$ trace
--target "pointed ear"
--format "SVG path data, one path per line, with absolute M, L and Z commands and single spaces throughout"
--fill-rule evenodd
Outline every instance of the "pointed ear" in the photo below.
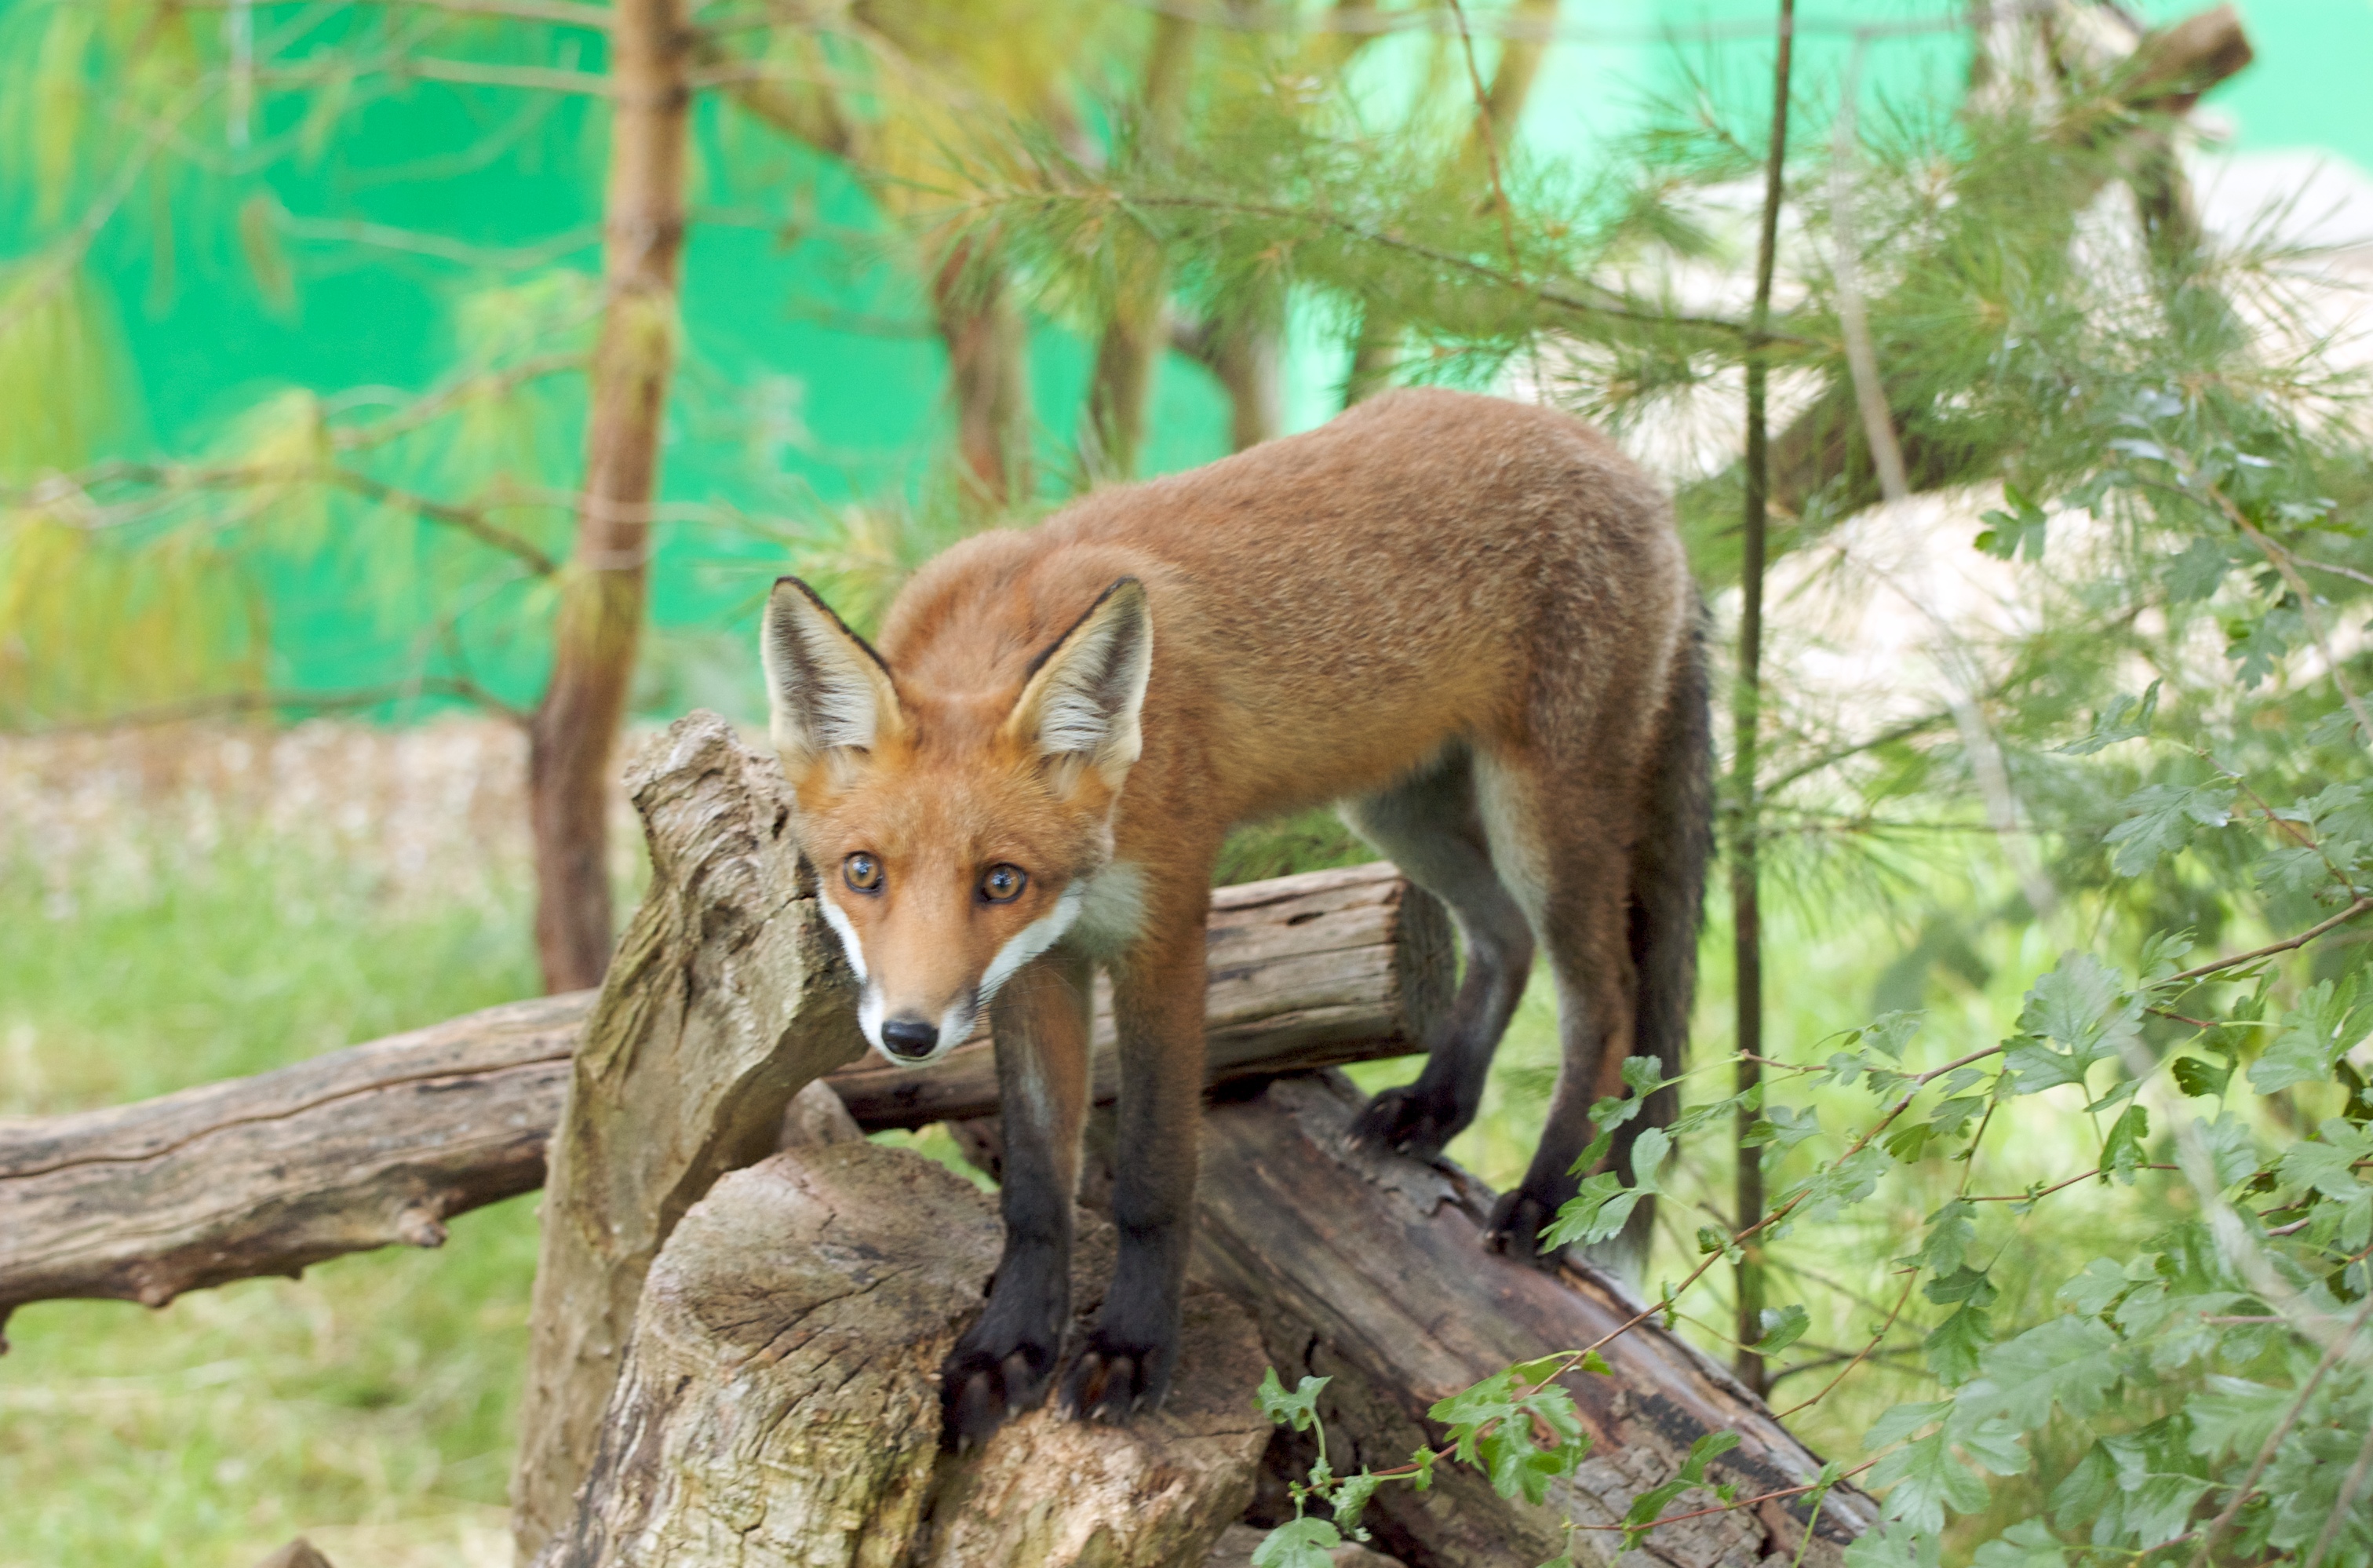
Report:
M 904 731 L 904 718 L 890 673 L 877 653 L 859 637 L 802 581 L 785 576 L 772 589 L 764 621 L 760 648 L 769 692 L 772 737 L 788 776 L 795 786 L 819 763 L 840 748 L 868 749 Z
M 1125 576 L 1110 585 L 1083 616 L 1039 657 L 1006 725 L 1007 733 L 1046 758 L 1070 758 L 1096 770 L 1116 790 L 1141 752 L 1140 713 L 1151 668 L 1151 625 L 1146 593 L 1139 579 Z

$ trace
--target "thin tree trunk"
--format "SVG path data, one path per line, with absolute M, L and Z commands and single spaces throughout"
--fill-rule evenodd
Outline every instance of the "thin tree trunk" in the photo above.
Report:
M 1506 37 L 1489 88 L 1479 95 L 1477 114 L 1461 155 L 1481 178 L 1510 147 L 1547 50 L 1546 33 L 1558 16 L 1559 0 L 1519 0 L 1508 15 L 1519 24 L 1520 36 Z M 1406 335 L 1406 323 L 1387 311 L 1370 310 L 1363 319 L 1344 392 L 1345 407 L 1362 401 L 1391 385 Z M 1501 194 L 1495 190 L 1484 193 L 1483 201 L 1497 204 Z
M 1027 444 L 1026 337 L 1003 270 L 978 261 L 961 244 L 942 260 L 931 277 L 934 316 L 948 354 L 949 393 L 955 408 L 958 452 L 968 499 L 976 509 L 995 513 L 1032 491 Z
M 1731 872 L 1735 928 L 1737 1088 L 1742 1094 L 1759 1084 L 1759 1056 L 1763 1055 L 1756 776 L 1760 708 L 1759 672 L 1768 509 L 1767 369 L 1760 341 L 1768 327 L 1785 160 L 1793 39 L 1794 0 L 1780 0 L 1772 111 L 1746 374 L 1747 415 L 1741 611 L 1734 712 L 1734 836 Z M 1735 1223 L 1744 1231 L 1762 1220 L 1765 1198 L 1759 1149 L 1746 1141 L 1759 1113 L 1750 1108 L 1739 1112 Z M 1759 1238 L 1746 1241 L 1737 1270 L 1736 1338 L 1743 1347 L 1761 1339 L 1764 1282 Z M 1767 1387 L 1764 1357 L 1742 1347 L 1736 1356 L 1739 1379 L 1759 1396 Z
M 684 0 L 617 0 L 611 40 L 614 94 L 604 247 L 605 302 L 592 376 L 585 470 L 575 549 L 563 586 L 549 681 L 532 724 L 528 794 L 537 867 L 536 941 L 544 986 L 553 992 L 598 985 L 607 967 L 614 937 L 606 834 L 609 778 L 644 616 L 649 544 L 649 509 L 655 491 L 664 407 L 672 369 L 683 238 L 692 36 Z
M 1163 260 L 1149 240 L 1136 247 L 1097 348 L 1090 387 L 1083 443 L 1083 465 L 1092 480 L 1126 479 L 1134 475 L 1156 357 L 1166 345 Z M 1143 88 L 1140 133 L 1147 153 L 1157 155 L 1172 143 L 1191 75 L 1195 24 L 1165 12 L 1156 17 Z

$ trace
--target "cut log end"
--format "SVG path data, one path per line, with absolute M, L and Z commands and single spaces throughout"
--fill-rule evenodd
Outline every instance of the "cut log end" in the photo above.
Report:
M 1248 1315 L 1213 1293 L 1190 1296 L 1177 1389 L 1165 1409 L 1124 1429 L 1067 1422 L 1043 1408 L 1006 1424 L 982 1450 L 958 1458 L 941 1452 L 937 1366 L 976 1312 L 998 1252 L 999 1224 L 990 1200 L 952 1174 L 911 1153 L 862 1142 L 801 1147 L 726 1177 L 685 1216 L 649 1273 L 628 1352 L 574 1524 L 544 1550 L 546 1568 L 698 1559 L 693 1547 L 731 1534 L 749 1559 L 778 1551 L 784 1561 L 875 1561 L 939 1568 L 981 1563 L 1160 1568 L 1199 1561 L 1245 1506 L 1269 1432 L 1251 1400 L 1264 1362 Z M 1075 1297 L 1092 1306 L 1113 1253 L 1109 1229 L 1084 1216 Z

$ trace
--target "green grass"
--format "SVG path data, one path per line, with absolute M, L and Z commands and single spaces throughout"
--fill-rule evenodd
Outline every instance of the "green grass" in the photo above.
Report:
M 532 1197 L 459 1217 L 439 1252 L 385 1251 L 318 1265 L 300 1281 L 257 1281 L 191 1294 L 158 1312 L 120 1303 L 52 1302 L 22 1308 L 7 1325 L 12 1350 L 0 1363 L 0 1565 L 105 1564 L 107 1568 L 245 1568 L 296 1533 L 312 1531 L 342 1567 L 508 1560 L 500 1528 L 536 1244 Z M 390 909 L 333 865 L 307 864 L 268 846 L 241 843 L 206 856 L 173 856 L 175 870 L 135 902 L 92 884 L 59 900 L 19 865 L 0 873 L 0 1113 L 30 1115 L 144 1096 L 291 1060 L 534 991 L 523 909 Z

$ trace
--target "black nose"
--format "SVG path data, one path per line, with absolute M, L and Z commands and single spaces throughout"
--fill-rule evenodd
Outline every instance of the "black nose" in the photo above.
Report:
M 883 1042 L 889 1053 L 901 1059 L 918 1059 L 929 1056 L 935 1047 L 939 1036 L 938 1029 L 931 1024 L 918 1019 L 902 1017 L 887 1020 L 882 1026 Z

